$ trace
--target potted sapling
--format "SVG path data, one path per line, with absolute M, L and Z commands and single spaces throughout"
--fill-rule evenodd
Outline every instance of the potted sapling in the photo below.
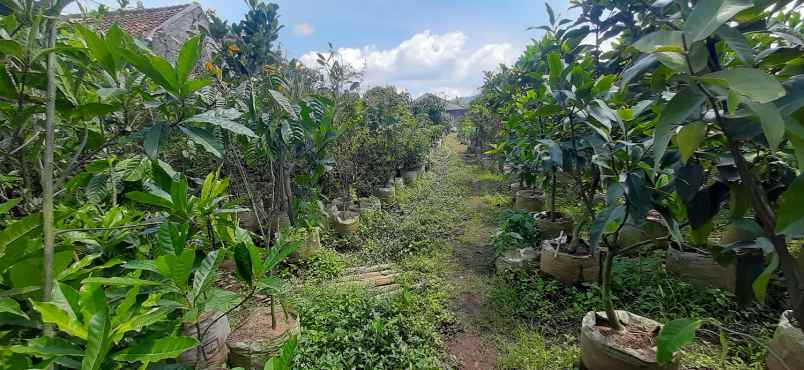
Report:
M 562 234 L 568 234 L 573 231 L 573 220 L 556 208 L 557 179 L 559 170 L 562 166 L 563 158 L 561 147 L 552 140 L 545 139 L 539 140 L 540 144 L 537 147 L 539 161 L 542 165 L 548 175 L 544 178 L 544 184 L 543 188 L 549 189 L 550 196 L 549 201 L 549 210 L 534 213 L 533 215 L 540 237 L 544 239 L 554 239 Z
M 595 148 L 597 162 L 607 169 L 603 176 L 610 194 L 617 194 L 608 198 L 607 208 L 597 214 L 590 231 L 590 244 L 595 248 L 602 242 L 606 250 L 601 273 L 601 296 L 604 311 L 589 311 L 582 320 L 580 341 L 582 352 L 582 362 L 588 369 L 675 369 L 679 367 L 678 357 L 673 355 L 668 363 L 661 364 L 657 361 L 655 341 L 661 325 L 652 319 L 624 310 L 615 310 L 613 298 L 614 266 L 616 257 L 626 249 L 639 247 L 645 244 L 622 247 L 617 241 L 626 223 L 631 223 L 637 227 L 644 225 L 649 210 L 653 209 L 653 186 L 650 173 L 640 166 L 641 155 L 648 144 L 629 142 L 627 132 L 623 132 L 623 140 L 607 140 Z
M 282 298 L 289 287 L 275 275 L 273 270 L 303 243 L 299 240 L 293 240 L 282 232 L 278 232 L 270 248 L 266 249 L 256 247 L 248 233 L 241 229 L 237 229 L 234 249 L 233 253 L 236 265 L 236 277 L 246 285 L 248 293 L 240 305 L 249 301 L 258 294 L 265 296 L 268 301 L 268 305 L 251 306 L 238 314 L 240 323 L 227 339 L 227 344 L 230 350 L 229 357 L 229 365 L 233 367 L 242 367 L 248 369 L 262 369 L 266 362 L 280 353 L 284 344 L 301 333 L 299 319 L 292 309 Z

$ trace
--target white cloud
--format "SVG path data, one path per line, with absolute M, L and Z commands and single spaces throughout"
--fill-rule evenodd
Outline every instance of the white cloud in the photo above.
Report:
M 313 26 L 310 23 L 306 22 L 302 22 L 304 23 L 297 24 L 293 29 L 293 33 L 294 35 L 303 37 L 311 35 L 315 30 Z
M 431 34 L 428 30 L 413 36 L 393 48 L 381 50 L 372 45 L 361 48 L 340 48 L 338 52 L 342 61 L 363 72 L 364 79 L 363 86 L 394 85 L 399 88 L 410 92 L 415 96 L 428 92 L 435 92 L 449 97 L 472 95 L 482 82 L 482 71 L 495 69 L 500 63 L 512 63 L 519 54 L 510 43 L 487 44 L 474 48 L 467 47 L 467 37 L 461 32 L 453 32 L 441 34 Z M 306 66 L 316 67 L 316 52 L 308 52 L 300 58 Z

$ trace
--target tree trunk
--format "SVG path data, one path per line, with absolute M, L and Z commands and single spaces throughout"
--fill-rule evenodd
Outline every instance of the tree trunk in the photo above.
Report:
M 43 191 L 42 212 L 44 245 L 43 250 L 43 301 L 50 301 L 53 283 L 53 264 L 55 239 L 53 170 L 55 139 L 56 110 L 55 106 L 56 100 L 56 52 L 49 52 L 47 60 L 46 124 L 46 134 L 45 147 L 42 160 L 41 184 Z M 56 16 L 49 20 L 47 32 L 47 46 L 50 50 L 56 46 L 58 16 L 62 11 L 51 8 L 51 12 L 56 11 Z M 51 325 L 46 325 L 44 331 L 46 336 L 53 336 L 55 333 Z

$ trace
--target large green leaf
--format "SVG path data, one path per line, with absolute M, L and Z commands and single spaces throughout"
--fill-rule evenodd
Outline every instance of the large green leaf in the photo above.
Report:
M 758 103 L 768 103 L 785 95 L 785 89 L 779 81 L 767 73 L 758 69 L 752 68 L 737 67 L 715 72 L 702 76 L 702 81 L 726 87 Z
M 152 193 L 148 193 L 139 191 L 134 191 L 126 193 L 126 197 L 135 201 L 145 204 L 164 208 L 168 209 L 172 209 L 173 205 L 171 201 L 159 196 Z
M 186 126 L 180 126 L 180 129 L 194 142 L 200 145 L 208 152 L 219 158 L 222 158 L 224 148 L 221 142 L 211 131 L 201 128 Z
M 84 352 L 80 347 L 62 338 L 56 337 L 40 337 L 29 340 L 25 346 L 21 345 L 14 346 L 11 348 L 12 352 L 27 354 L 43 358 L 49 358 L 59 356 L 83 356 Z
M 804 174 L 797 177 L 780 197 L 779 206 L 777 210 L 777 217 L 776 232 L 791 237 L 795 237 L 804 234 Z
M 149 158 L 153 159 L 157 159 L 160 145 L 165 139 L 168 132 L 168 127 L 162 123 L 158 123 L 145 130 L 143 142 L 144 149 Z
M 16 300 L 6 297 L 2 297 L 4 298 L 0 298 L 0 312 L 4 313 L 8 313 L 28 319 L 28 317 L 21 309 L 19 304 Z
M 678 133 L 675 138 L 680 152 L 682 162 L 686 163 L 688 160 L 697 149 L 700 144 L 704 141 L 707 130 L 707 125 L 703 122 L 698 121 L 684 126 Z
M 752 67 L 754 64 L 754 51 L 745 36 L 738 30 L 727 25 L 722 25 L 717 30 L 717 34 L 735 53 L 739 61 L 746 67 Z
M 89 277 L 82 280 L 82 284 L 88 284 L 92 283 L 97 284 L 112 286 L 145 286 L 158 285 L 161 283 L 154 281 L 141 279 L 137 278 L 125 277 Z
M 250 285 L 254 283 L 252 260 L 249 249 L 245 243 L 236 243 L 234 250 L 234 258 L 236 266 L 236 275 L 245 282 Z
M 197 62 L 201 54 L 202 49 L 200 36 L 194 36 L 185 41 L 180 51 L 176 61 L 176 78 L 179 84 L 184 85 Z
M 770 146 L 771 150 L 775 151 L 778 148 L 784 137 L 785 131 L 785 123 L 783 118 L 776 105 L 769 103 L 761 104 L 763 103 L 747 102 L 748 107 L 752 110 L 759 119 L 765 136 Z
M 656 64 L 657 60 L 656 56 L 652 54 L 648 54 L 641 57 L 629 67 L 622 73 L 622 77 L 621 86 L 626 86 L 628 83 L 651 67 Z
M 188 285 L 188 280 L 192 271 L 195 258 L 195 251 L 189 248 L 185 248 L 180 255 L 170 255 L 170 254 L 161 256 L 155 260 L 155 264 L 160 274 L 174 283 L 178 287 L 182 289 L 187 289 Z
M 612 205 L 598 213 L 590 228 L 590 244 L 595 248 L 599 246 L 602 236 L 607 232 L 613 232 L 622 221 L 625 214 L 625 207 L 621 205 Z
M 779 266 L 780 261 L 778 256 L 775 252 L 772 242 L 766 238 L 763 237 L 757 238 L 756 242 L 765 253 L 764 254 L 766 258 L 770 257 L 770 261 L 759 276 L 752 282 L 752 289 L 756 298 L 759 302 L 764 303 L 765 301 L 767 291 L 767 287 L 773 274 Z
M 220 251 L 211 251 L 204 259 L 194 274 L 193 285 L 193 297 L 197 299 L 209 286 L 213 281 L 216 275 L 217 270 L 224 257 L 225 253 L 221 253 Z
M 278 106 L 287 114 L 290 119 L 297 119 L 297 115 L 296 110 L 293 105 L 284 94 L 276 90 L 271 89 L 269 92 L 272 99 L 276 104 Z
M 176 307 L 168 306 L 160 306 L 135 315 L 127 320 L 120 323 L 113 328 L 111 339 L 115 344 L 124 338 L 126 334 L 132 331 L 138 331 L 143 328 L 149 326 L 167 319 L 168 315 L 174 311 Z
M 131 346 L 123 350 L 113 354 L 112 358 L 117 361 L 140 362 L 155 362 L 167 359 L 173 359 L 179 357 L 182 353 L 199 345 L 198 340 L 191 337 L 181 336 L 175 337 L 156 338 L 150 338 L 138 341 Z
M 656 31 L 641 38 L 631 46 L 644 53 L 654 53 L 657 49 L 664 50 L 672 49 L 676 51 L 683 51 L 683 43 L 682 39 L 683 33 L 680 31 Z
M 285 343 L 282 347 L 281 355 L 273 357 L 266 362 L 264 366 L 264 370 L 292 370 L 292 360 L 295 354 L 298 342 L 298 336 L 293 334 Z
M 657 345 L 656 360 L 660 363 L 668 363 L 672 361 L 673 355 L 677 351 L 684 346 L 692 342 L 695 336 L 695 331 L 704 323 L 700 320 L 682 319 L 676 319 L 663 326 L 659 334 L 656 339 Z
M 706 98 L 699 90 L 690 85 L 676 94 L 665 106 L 660 116 L 654 132 L 654 150 L 655 168 L 658 168 L 672 136 L 672 132 L 675 126 L 684 122 L 690 116 L 694 113 L 699 112 Z
M 140 72 L 159 85 L 173 94 L 178 96 L 179 92 L 175 85 L 175 72 L 170 71 L 170 79 L 166 78 L 153 64 L 151 60 L 148 56 L 148 52 L 142 49 L 136 47 L 132 49 L 120 49 L 120 53 L 126 60 L 129 63 Z M 164 64 L 160 67 L 164 68 Z
M 11 244 L 30 235 L 42 225 L 42 217 L 40 213 L 34 213 L 19 220 L 7 227 L 0 232 L 0 257 L 4 254 L 6 248 Z
M 785 96 L 773 102 L 778 106 L 778 107 L 782 114 L 786 116 L 792 115 L 804 106 L 804 75 L 798 75 L 784 81 L 783 85 L 786 91 Z
M 32 302 L 33 308 L 40 313 L 42 320 L 47 323 L 55 324 L 61 331 L 73 336 L 86 340 L 88 334 L 86 329 L 81 322 L 70 317 L 67 313 L 57 306 L 55 304 L 43 302 Z
M 81 366 L 81 370 L 97 370 L 101 368 L 111 346 L 111 341 L 109 336 L 110 332 L 110 320 L 107 306 L 94 312 L 91 316 L 89 321 L 87 342 L 83 360 Z
M 14 198 L 2 203 L 0 203 L 0 215 L 2 215 L 6 213 L 19 203 L 19 201 L 23 198 Z
M 753 2 L 750 0 L 703 0 L 697 2 L 695 6 L 685 22 L 684 31 L 687 36 L 687 42 L 690 43 L 704 39 L 716 31 L 721 26 L 741 11 L 753 7 Z
M 216 109 L 196 115 L 184 121 L 187 122 L 208 123 L 222 128 L 239 135 L 243 135 L 256 138 L 257 136 L 252 130 L 245 126 L 234 121 L 240 117 L 240 113 L 234 109 L 230 109 L 224 110 Z
M 560 79 L 562 74 L 563 69 L 563 65 L 560 54 L 556 52 L 551 52 L 553 53 L 548 54 L 547 57 L 551 85 L 555 85 Z

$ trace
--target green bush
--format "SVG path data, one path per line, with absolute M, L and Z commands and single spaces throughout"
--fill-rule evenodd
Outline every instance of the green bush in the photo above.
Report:
M 302 320 L 303 335 L 299 344 L 299 351 L 294 359 L 296 369 L 426 369 L 441 368 L 440 353 L 441 344 L 438 330 L 444 304 L 438 299 L 434 302 L 426 291 L 422 293 L 405 292 L 390 298 L 373 297 L 369 291 L 355 287 L 331 288 L 305 291 L 298 307 Z
M 662 322 L 680 318 L 714 318 L 730 329 L 745 335 L 728 335 L 729 349 L 728 366 L 742 368 L 740 364 L 757 365 L 764 360 L 764 348 L 759 344 L 768 342 L 782 307 L 756 305 L 743 309 L 738 308 L 733 294 L 722 290 L 696 288 L 669 275 L 663 268 L 664 251 L 639 259 L 619 258 L 614 262 L 615 278 L 614 302 L 617 307 Z M 514 323 L 523 322 L 536 328 L 549 340 L 567 341 L 561 336 L 567 333 L 578 333 L 581 318 L 590 308 L 601 307 L 599 288 L 595 283 L 583 286 L 566 287 L 551 279 L 532 272 L 508 272 L 495 277 L 489 303 L 499 312 L 498 316 Z M 697 364 L 706 364 L 714 362 L 719 350 L 717 332 L 702 335 L 701 341 L 710 345 L 691 348 L 688 360 Z

